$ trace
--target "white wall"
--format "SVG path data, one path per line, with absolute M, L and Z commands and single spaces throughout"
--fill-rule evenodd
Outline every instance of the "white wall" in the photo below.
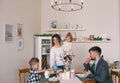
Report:
M 120 15 L 119 15 L 119 31 L 120 31 Z M 119 0 L 119 14 L 120 14 L 120 0 Z M 120 37 L 119 37 L 119 41 L 120 41 Z M 119 60 L 120 60 L 120 56 L 119 56 Z M 119 33 L 119 36 L 120 36 L 120 33 Z M 119 49 L 120 49 L 120 46 L 119 46 Z M 119 44 L 120 45 L 120 44 Z
M 50 24 L 49 24 L 51 20 L 57 20 L 58 24 L 69 23 L 73 25 L 76 24 L 84 25 L 82 26 L 87 29 L 85 30 L 87 31 L 81 31 L 77 32 L 77 35 L 81 35 L 81 34 L 85 36 L 90 36 L 88 35 L 92 34 L 97 36 L 100 35 L 104 33 L 108 34 L 112 41 L 109 43 L 75 43 L 74 48 L 76 56 L 74 62 L 75 65 L 73 66 L 78 70 L 80 70 L 80 66 L 82 66 L 82 64 L 85 59 L 85 57 L 88 57 L 88 49 L 93 46 L 96 45 L 100 46 L 103 50 L 103 54 L 105 59 L 110 62 L 112 62 L 116 60 L 119 60 L 120 55 L 119 52 L 119 46 L 120 39 L 119 41 L 120 33 L 119 28 L 120 28 L 119 24 L 120 24 L 119 18 L 120 12 L 119 5 L 119 0 L 85 0 L 84 6 L 83 10 L 75 12 L 71 12 L 67 13 L 63 12 L 59 12 L 54 10 L 50 7 L 50 0 L 42 0 L 41 23 L 41 29 L 42 33 L 46 32 L 50 27 Z
M 39 33 L 40 31 L 40 5 L 40 0 L 0 0 L 0 83 L 18 83 L 17 72 L 18 68 L 28 67 L 29 66 L 28 63 L 29 59 L 34 56 L 34 49 L 33 34 L 35 33 Z M 22 23 L 23 24 L 24 48 L 22 51 L 18 51 L 17 48 L 16 24 L 18 23 Z M 14 25 L 14 40 L 13 42 L 5 43 L 4 40 L 4 24 L 10 24 Z
M 106 33 L 111 37 L 112 41 L 109 43 L 75 43 L 74 45 L 74 49 L 76 56 L 74 61 L 73 61 L 75 65 L 73 66 L 78 70 L 80 70 L 80 66 L 81 67 L 84 60 L 88 55 L 88 49 L 92 46 L 97 45 L 103 48 L 103 54 L 105 55 L 105 59 L 111 61 L 118 60 L 120 57 L 119 50 L 120 34 L 119 30 L 120 26 L 120 6 L 118 2 L 120 0 L 85 0 L 84 9 L 81 11 L 70 13 L 59 12 L 52 9 L 51 10 L 50 4 L 50 0 L 0 0 L 0 57 L 1 55 L 0 62 L 0 83 L 18 83 L 17 72 L 18 68 L 28 67 L 28 60 L 34 55 L 33 36 L 34 33 L 39 33 L 42 29 L 42 33 L 46 32 L 46 31 L 49 27 L 49 23 L 50 21 L 55 19 L 61 24 L 65 23 L 63 22 L 68 22 L 72 24 L 82 24 L 86 29 L 86 31 L 77 33 L 78 35 L 80 34 L 87 35 L 91 34 L 98 35 L 102 33 Z M 17 48 L 16 24 L 18 23 L 22 23 L 23 25 L 24 44 L 24 48 L 22 51 L 18 51 Z M 4 40 L 4 24 L 10 24 L 14 25 L 14 41 L 9 43 L 5 43 Z M 39 11 L 42 10 L 41 12 Z M 41 29 L 39 28 L 42 27 Z

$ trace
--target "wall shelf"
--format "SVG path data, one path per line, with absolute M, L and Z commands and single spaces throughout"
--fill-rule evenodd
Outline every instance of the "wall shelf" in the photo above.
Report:
M 112 41 L 108 40 L 110 41 L 74 41 L 71 43 L 110 43 Z
M 60 31 L 85 31 L 87 29 L 81 28 L 79 29 L 50 29 L 46 30 L 49 32 Z
M 42 56 L 50 55 L 50 53 L 42 53 Z
M 82 41 L 74 41 L 71 43 L 110 43 L 112 41 L 110 40 L 93 40 L 95 41 L 88 40 L 84 40 Z M 60 32 L 71 31 L 85 31 L 86 29 L 85 28 L 73 29 L 55 29 L 52 28 L 47 30 L 49 32 Z M 74 33 L 76 34 L 77 32 Z

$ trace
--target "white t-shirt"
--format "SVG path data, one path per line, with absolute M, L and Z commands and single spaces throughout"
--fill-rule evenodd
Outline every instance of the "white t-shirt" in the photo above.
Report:
M 60 66 L 65 65 L 63 63 L 64 51 L 62 46 L 58 48 L 56 47 L 52 47 L 50 51 L 50 67 L 53 67 L 55 63 L 55 61 L 57 65 Z
M 64 52 L 65 50 L 68 54 L 72 54 L 72 43 L 70 42 L 65 41 L 64 43 L 63 41 L 63 46 Z

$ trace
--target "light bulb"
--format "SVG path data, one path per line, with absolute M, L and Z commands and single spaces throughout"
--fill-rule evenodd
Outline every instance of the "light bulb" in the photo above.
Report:
M 53 0 L 51 0 L 51 6 L 53 6 Z
M 85 2 L 83 1 L 85 0 L 81 0 L 81 3 Z
M 73 12 L 73 5 L 71 3 L 71 9 Z
M 61 9 L 61 1 L 59 1 L 59 7 L 58 5 L 60 11 Z
M 82 0 L 81 0 L 81 1 L 82 6 L 84 1 Z

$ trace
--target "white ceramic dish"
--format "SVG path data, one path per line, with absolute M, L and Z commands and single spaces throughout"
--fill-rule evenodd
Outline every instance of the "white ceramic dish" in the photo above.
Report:
M 52 82 L 59 81 L 59 78 L 55 77 L 51 77 L 53 78 L 49 78 L 49 81 L 54 81 Z
M 77 76 L 82 77 L 87 77 L 87 75 L 85 74 L 76 74 Z

